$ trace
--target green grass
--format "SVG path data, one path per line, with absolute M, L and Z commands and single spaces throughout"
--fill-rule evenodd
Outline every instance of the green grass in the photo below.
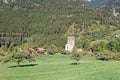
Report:
M 11 67 L 17 65 L 14 63 L 0 64 L 0 80 L 120 80 L 119 73 L 120 75 L 120 62 L 118 61 L 101 61 L 94 59 L 96 58 L 91 58 L 85 57 L 81 59 L 81 64 L 79 65 L 70 65 L 75 62 L 74 61 L 70 59 L 70 56 L 56 55 L 52 56 L 41 56 L 37 57 L 37 61 L 35 62 L 29 63 L 22 63 L 22 65 L 25 64 L 26 66 L 24 67 Z M 28 66 L 26 65 L 29 64 L 38 64 L 35 66 Z

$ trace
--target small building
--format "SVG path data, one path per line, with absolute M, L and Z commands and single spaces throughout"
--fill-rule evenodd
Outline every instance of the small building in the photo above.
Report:
M 41 54 L 41 55 L 45 54 L 45 49 L 43 48 L 37 48 L 36 52 L 39 54 Z
M 75 40 L 74 36 L 68 36 L 67 40 L 67 44 L 65 45 L 65 49 L 66 51 L 70 51 L 70 53 L 73 49 L 75 45 Z

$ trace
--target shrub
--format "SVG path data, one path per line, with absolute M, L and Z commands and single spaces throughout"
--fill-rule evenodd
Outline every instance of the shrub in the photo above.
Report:
M 98 52 L 96 56 L 97 56 L 97 59 L 105 61 L 106 60 L 114 59 L 113 58 L 113 53 L 107 50 L 103 50 L 105 51 Z
M 73 58 L 76 62 L 76 66 L 79 62 L 81 57 L 81 54 L 79 53 L 77 48 L 75 47 L 74 46 L 72 53 L 72 60 Z
M 58 52 L 64 55 L 68 55 L 73 54 L 71 52 L 64 50 L 66 49 L 60 48 L 59 47 Z
M 114 52 L 120 52 L 120 38 L 118 38 L 113 40 L 112 40 L 109 42 L 107 48 L 108 46 L 108 49 Z
M 79 62 L 81 57 L 81 54 L 79 53 L 74 53 L 73 55 L 72 53 L 72 57 L 75 61 L 76 59 L 76 66 Z
M 115 61 L 116 60 L 120 60 L 120 53 L 116 53 L 114 56 Z
M 94 54 L 88 51 L 83 51 L 79 53 L 83 56 L 88 56 L 89 57 L 94 56 Z
M 108 41 L 106 40 L 96 40 L 98 41 L 94 41 L 90 43 L 90 47 L 89 48 L 93 51 L 91 52 L 95 52 L 104 51 L 102 50 L 106 49 Z
M 20 52 L 20 51 L 15 50 L 13 51 L 12 52 L 7 54 L 2 60 L 2 62 L 6 63 L 12 61 L 16 62 L 18 67 L 20 67 L 20 63 L 26 61 L 32 62 L 30 61 L 35 61 L 35 58 L 34 54 L 30 54 L 24 51 Z
M 74 55 L 73 53 L 73 58 L 74 60 L 79 61 L 81 56 L 79 53 L 75 53 Z
M 0 60 L 1 62 L 5 63 L 13 61 L 16 62 L 18 67 L 20 67 L 20 63 L 24 61 L 30 61 L 28 62 L 35 61 L 35 54 L 30 53 L 24 50 L 19 51 L 17 48 L 16 49 L 12 43 L 7 50 L 5 53 L 5 51 L 1 49 L 0 51 L 0 55 L 2 55 L 2 58 Z
M 56 54 L 53 52 L 55 51 L 50 50 L 52 49 L 47 49 L 47 54 L 52 55 Z
M 50 44 L 52 45 L 48 46 L 47 51 L 48 54 L 53 55 L 57 53 L 58 53 L 58 49 L 54 44 Z

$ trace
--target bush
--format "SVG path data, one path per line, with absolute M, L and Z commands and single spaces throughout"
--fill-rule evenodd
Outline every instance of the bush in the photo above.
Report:
M 76 47 L 74 47 L 72 53 L 72 59 L 76 61 L 75 64 L 77 65 L 79 63 L 81 56 L 82 55 L 78 52 L 78 48 Z
M 120 60 L 120 53 L 118 53 L 114 55 L 114 59 L 116 60 Z
M 114 39 L 109 42 L 107 48 L 108 46 L 108 49 L 114 52 L 120 52 L 120 38 L 116 38 L 118 39 Z
M 19 51 L 15 50 L 13 51 L 12 52 L 7 54 L 2 60 L 3 63 L 6 63 L 12 61 L 16 62 L 18 67 L 20 67 L 20 63 L 26 61 L 30 61 L 28 62 L 35 61 L 35 57 L 34 54 L 28 54 L 30 53 L 23 51 Z
M 51 55 L 53 55 L 57 53 L 58 53 L 58 48 L 53 44 L 51 44 L 51 45 L 47 47 L 47 53 Z
M 79 61 L 81 57 L 82 56 L 78 53 L 74 53 L 76 54 L 73 54 L 73 59 L 77 61 Z
M 90 47 L 89 47 L 92 51 L 93 52 L 97 52 L 105 50 L 107 47 L 107 45 L 108 41 L 106 40 L 96 40 L 98 41 L 94 41 L 90 43 Z
M 94 54 L 89 52 L 90 51 L 83 51 L 79 53 L 83 56 L 88 56 L 89 57 L 94 56 Z
M 97 56 L 97 59 L 105 61 L 106 60 L 108 60 L 113 59 L 113 55 L 114 57 L 113 53 L 107 50 L 105 50 L 101 52 L 98 52 L 96 56 Z
M 55 51 L 50 50 L 52 49 L 47 49 L 47 54 L 52 55 L 56 54 L 53 52 Z
M 76 66 L 79 62 L 81 57 L 81 54 L 79 53 L 73 53 L 72 55 L 72 59 L 76 60 Z
M 73 54 L 71 52 L 64 50 L 66 49 L 60 48 L 58 49 L 58 53 L 60 53 L 64 55 L 68 55 Z

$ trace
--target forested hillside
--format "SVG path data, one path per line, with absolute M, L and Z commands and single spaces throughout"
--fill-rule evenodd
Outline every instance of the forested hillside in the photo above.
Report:
M 95 7 L 102 7 L 106 5 L 104 4 L 106 4 L 111 0 L 93 0 L 89 1 L 85 0 L 87 2 L 92 6 Z
M 22 38 L 18 40 L 22 43 L 33 43 L 38 45 L 39 46 L 45 46 L 53 44 L 58 47 L 60 47 L 64 48 L 65 43 L 66 45 L 66 40 L 67 36 L 75 36 L 76 40 L 76 45 L 78 48 L 82 48 L 87 49 L 89 44 L 93 41 L 100 40 L 109 40 L 115 37 L 112 35 L 120 29 L 120 19 L 119 15 L 116 17 L 112 16 L 112 13 L 110 13 L 104 10 L 94 9 L 96 8 L 91 7 L 88 5 L 82 0 L 8 0 L 8 2 L 1 1 L 0 6 L 0 31 L 2 38 L 0 39 L 4 42 L 6 41 L 11 43 L 16 41 L 19 39 L 15 36 L 18 32 Z M 8 34 L 14 34 L 15 39 L 11 39 L 6 37 L 6 34 L 10 33 Z M 1 34 L 3 33 L 4 35 Z
M 115 7 L 116 11 L 119 12 L 120 12 L 120 0 L 111 0 L 106 4 L 106 8 L 109 9 L 111 8 L 112 10 L 112 7 Z
M 113 6 L 117 8 L 117 10 L 119 10 L 120 2 L 120 0 L 91 0 L 89 3 L 87 0 L 87 3 L 94 7 L 105 9 L 108 9 L 110 11 L 111 10 Z

